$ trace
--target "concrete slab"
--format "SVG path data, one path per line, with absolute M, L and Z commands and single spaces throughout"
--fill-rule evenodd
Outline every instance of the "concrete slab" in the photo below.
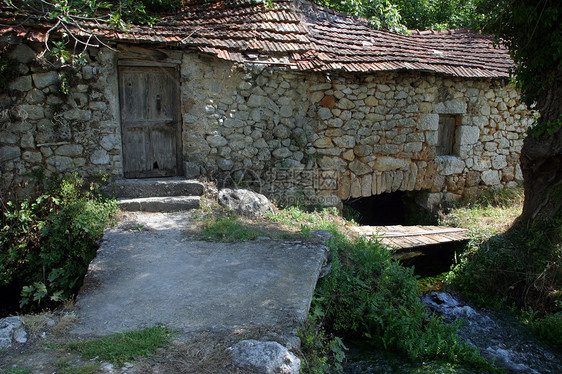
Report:
M 157 197 L 135 198 L 130 199 L 126 198 L 120 198 L 118 199 L 121 210 L 127 211 L 158 212 L 176 212 L 194 209 L 198 209 L 200 206 L 200 196 L 165 196 L 163 197 Z
M 179 177 L 172 177 L 170 178 L 155 178 L 133 179 L 122 179 L 116 181 L 105 188 L 106 192 L 110 195 L 119 198 L 135 198 L 152 197 L 175 196 L 201 196 L 204 191 L 204 187 L 202 183 L 196 180 L 190 180 Z
M 190 212 L 177 213 L 139 213 L 134 223 L 107 230 L 97 256 L 91 264 L 84 285 L 77 298 L 76 309 L 79 319 L 72 333 L 80 335 L 102 335 L 155 325 L 160 323 L 187 333 L 201 331 L 231 331 L 247 328 L 285 327 L 291 331 L 306 317 L 318 276 L 326 258 L 326 248 L 320 244 L 263 240 L 240 243 L 217 243 L 191 240 L 185 233 Z

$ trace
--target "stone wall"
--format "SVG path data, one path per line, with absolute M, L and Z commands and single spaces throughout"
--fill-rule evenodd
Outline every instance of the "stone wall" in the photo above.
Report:
M 87 64 L 75 69 L 66 68 L 59 63 L 40 57 L 44 44 L 13 44 L 3 58 L 9 58 L 9 63 L 16 67 L 16 77 L 12 78 L 7 89 L 0 96 L 0 191 L 3 196 L 10 193 L 26 194 L 31 186 L 25 187 L 26 182 L 32 180 L 31 175 L 44 175 L 48 177 L 54 173 L 63 173 L 76 170 L 85 175 L 108 173 L 117 176 L 121 175 L 121 144 L 115 61 L 115 54 L 107 49 L 90 49 L 86 55 Z
M 394 191 L 425 191 L 429 206 L 443 198 L 451 200 L 480 189 L 515 185 L 522 178 L 518 163 L 524 132 L 531 122 L 530 113 L 519 101 L 519 94 L 513 86 L 502 80 L 453 78 L 418 72 L 384 73 L 362 76 L 309 74 L 280 70 L 258 65 L 242 68 L 208 58 L 185 54 L 182 65 L 182 94 L 184 118 L 184 155 L 189 176 L 214 175 L 220 180 L 249 169 L 245 175 L 258 180 L 265 192 L 279 199 L 283 196 L 298 194 L 305 197 L 324 196 L 322 203 L 330 204 L 353 197 L 369 196 Z M 436 156 L 439 116 L 444 114 L 458 116 L 453 155 Z
M 423 191 L 428 205 L 443 199 L 453 199 L 480 189 L 515 185 L 521 177 L 518 161 L 524 133 L 531 121 L 529 111 L 520 103 L 518 91 L 503 80 L 454 78 L 419 72 L 399 72 L 364 75 L 306 73 L 259 64 L 235 64 L 188 51 L 183 54 L 170 50 L 179 65 L 181 86 L 182 134 L 184 171 L 187 178 L 207 177 L 216 180 L 220 185 L 243 179 L 254 188 L 278 200 L 290 198 L 337 206 L 345 199 L 397 191 Z M 117 61 L 124 55 L 107 49 L 93 49 L 88 52 L 86 65 L 74 71 L 36 59 L 42 46 L 16 44 L 8 54 L 17 64 L 19 76 L 10 82 L 9 90 L 1 94 L 0 157 L 1 189 L 4 193 L 27 180 L 29 171 L 41 169 L 47 174 L 77 170 L 84 174 L 103 172 L 122 177 Z M 439 117 L 443 115 L 456 115 L 457 123 L 452 155 L 437 156 Z M 69 91 L 61 94 L 59 73 L 66 73 Z M 142 57 L 142 50 L 135 47 L 135 58 Z

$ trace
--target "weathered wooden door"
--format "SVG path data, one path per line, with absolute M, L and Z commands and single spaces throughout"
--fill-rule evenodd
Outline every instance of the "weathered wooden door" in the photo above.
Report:
M 175 68 L 121 66 L 119 70 L 120 100 L 122 132 L 124 174 L 126 178 L 170 176 L 178 175 L 181 169 L 179 153 L 180 149 L 178 98 L 178 74 Z

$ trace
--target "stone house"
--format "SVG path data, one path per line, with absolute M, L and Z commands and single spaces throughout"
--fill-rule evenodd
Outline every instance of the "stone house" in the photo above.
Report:
M 115 31 L 103 25 L 85 23 L 73 33 L 85 39 L 95 34 L 103 43 L 87 48 L 84 65 L 69 69 L 40 56 L 51 24 L 41 19 L 25 18 L 0 5 L 0 30 L 2 49 L 17 72 L 0 95 L 0 191 L 16 191 L 34 170 L 48 174 L 76 170 L 84 174 L 108 173 L 117 178 L 171 177 L 210 178 L 222 183 L 242 179 L 277 200 L 296 198 L 327 205 L 340 205 L 342 200 L 399 191 L 414 191 L 429 205 L 486 188 L 513 186 L 522 178 L 518 162 L 523 136 L 532 119 L 530 111 L 519 101 L 519 92 L 509 82 L 509 69 L 513 64 L 505 49 L 495 48 L 490 37 L 466 30 L 414 31 L 407 36 L 369 28 L 367 20 L 325 9 L 303 0 L 277 0 L 271 8 L 245 1 L 204 4 L 189 1 L 182 10 L 165 17 L 154 27 L 133 27 L 126 31 Z

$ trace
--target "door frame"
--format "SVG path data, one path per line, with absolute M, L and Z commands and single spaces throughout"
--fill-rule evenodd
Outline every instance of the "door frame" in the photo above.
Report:
M 181 112 L 181 91 L 180 66 L 178 63 L 164 62 L 160 62 L 148 60 L 128 59 L 119 59 L 117 64 L 118 103 L 121 133 L 121 137 L 122 167 L 123 177 L 132 179 L 139 178 L 158 178 L 158 176 L 150 177 L 125 177 L 125 162 L 123 138 L 123 121 L 121 117 L 121 68 L 125 67 L 170 68 L 175 69 L 176 89 L 174 95 L 176 96 L 175 105 L 175 118 L 176 156 L 176 171 L 175 176 L 184 176 L 183 159 L 182 124 L 183 120 Z

